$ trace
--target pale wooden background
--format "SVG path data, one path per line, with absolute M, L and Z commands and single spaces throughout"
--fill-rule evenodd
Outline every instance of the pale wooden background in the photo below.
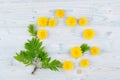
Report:
M 55 0 L 4 0 L 0 0 L 0 80 L 54 80 L 107 80 L 120 80 L 120 0 Z M 48 39 L 44 41 L 44 45 L 46 46 L 46 49 L 50 54 L 53 58 L 57 58 L 61 60 L 62 61 L 67 59 L 68 60 L 72 60 L 75 64 L 76 66 L 74 70 L 69 72 L 62 71 L 58 72 L 52 72 L 48 70 L 38 70 L 34 76 L 29 73 L 31 72 L 33 67 L 26 67 L 22 64 L 14 60 L 13 57 L 15 53 L 24 48 L 24 43 L 26 40 L 31 38 L 27 32 L 27 28 L 28 24 L 32 23 L 36 24 L 36 20 L 38 16 L 42 16 L 42 15 L 50 17 L 54 17 L 54 11 L 59 8 L 65 9 L 66 13 L 66 17 L 70 15 L 72 15 L 78 18 L 82 16 L 86 16 L 89 20 L 89 24 L 84 28 L 81 27 L 77 25 L 75 28 L 70 28 L 66 27 L 64 23 L 64 18 L 63 20 L 59 20 L 59 23 L 57 27 L 52 29 L 48 28 L 47 29 L 49 33 L 49 35 Z M 97 57 L 90 56 L 89 53 L 85 55 L 81 58 L 78 60 L 73 59 L 69 55 L 69 49 L 73 46 L 83 44 L 81 43 L 85 42 L 92 46 L 95 45 L 99 46 L 101 49 L 101 54 Z M 82 34 L 83 30 L 87 28 L 93 28 L 96 32 L 96 38 L 90 41 L 87 41 L 83 39 Z M 88 58 L 91 62 L 91 64 L 89 68 L 85 69 L 79 68 L 78 63 L 79 65 L 79 60 L 83 58 Z M 81 69 L 82 73 L 77 75 L 76 71 Z

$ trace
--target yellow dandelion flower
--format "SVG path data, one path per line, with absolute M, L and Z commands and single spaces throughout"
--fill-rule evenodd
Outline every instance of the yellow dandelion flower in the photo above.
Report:
M 56 10 L 56 13 L 55 14 L 57 18 L 62 18 L 66 15 L 65 14 L 64 10 L 60 9 Z
M 71 61 L 64 61 L 62 67 L 64 70 L 73 70 L 74 66 L 73 62 Z
M 80 62 L 80 66 L 84 68 L 87 68 L 90 64 L 89 60 L 87 59 L 82 59 Z
M 83 36 L 84 38 L 88 40 L 93 39 L 95 35 L 95 33 L 93 29 L 86 29 L 85 31 L 84 29 Z
M 86 26 L 88 22 L 87 18 L 85 17 L 81 17 L 79 20 L 79 25 L 84 26 Z
M 71 51 L 71 56 L 74 58 L 78 58 L 82 56 L 82 51 L 80 47 L 76 46 L 72 48 Z
M 46 30 L 39 30 L 37 33 L 38 38 L 41 40 L 43 40 L 47 38 L 48 36 L 48 34 Z
M 51 27 L 55 27 L 57 24 L 57 20 L 54 18 L 50 18 L 49 21 L 48 25 Z
M 48 24 L 48 18 L 43 16 L 44 17 L 39 17 L 37 21 L 38 26 L 46 27 Z
M 100 50 L 99 47 L 95 46 L 94 46 L 92 47 L 91 47 L 90 51 L 93 56 L 95 56 L 99 55 Z
M 73 27 L 74 26 L 77 24 L 77 21 L 75 17 L 71 16 L 67 18 L 66 21 L 67 26 Z

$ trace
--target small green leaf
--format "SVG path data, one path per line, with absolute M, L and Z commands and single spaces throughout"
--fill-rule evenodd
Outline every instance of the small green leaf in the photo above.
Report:
M 31 36 L 36 36 L 36 33 L 38 32 L 36 32 L 34 24 L 30 24 L 28 27 L 28 32 L 29 32 Z
M 58 68 L 61 68 L 61 64 L 62 66 L 61 62 L 55 59 L 56 60 L 51 61 L 51 58 L 48 58 L 43 61 L 42 62 L 42 68 L 46 68 L 44 69 L 49 68 L 50 70 L 57 71 L 58 71 Z
M 51 62 L 50 63 L 49 68 L 52 70 L 58 71 L 58 68 L 62 67 L 61 66 L 61 62 L 55 59 L 56 60 L 54 60 Z
M 89 50 L 90 50 L 90 48 L 87 44 L 83 43 L 80 47 L 82 51 L 82 53 L 84 53 Z

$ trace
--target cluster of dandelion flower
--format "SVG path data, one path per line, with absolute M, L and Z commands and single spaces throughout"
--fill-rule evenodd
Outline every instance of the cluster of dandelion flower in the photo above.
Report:
M 61 9 L 59 9 L 55 11 L 55 17 L 50 18 L 44 17 L 46 16 L 39 17 L 37 21 L 37 25 L 41 27 L 46 27 L 48 26 L 52 28 L 56 26 L 57 26 L 58 22 L 56 18 L 61 19 L 59 18 L 63 18 L 65 17 L 65 11 Z M 78 19 L 73 16 L 69 16 L 67 17 L 66 15 L 67 18 L 65 20 L 66 25 L 70 27 L 73 27 L 77 25 L 77 23 L 81 26 L 83 27 L 87 25 L 88 24 L 88 20 L 87 17 L 83 16 L 82 17 Z M 80 48 L 82 47 L 76 46 L 75 46 L 71 48 L 70 53 L 71 57 L 75 58 L 76 59 L 80 58 L 81 57 L 82 57 L 84 52 L 81 50 L 84 50 Z M 87 40 L 90 40 L 94 38 L 95 36 L 95 31 L 92 29 L 85 29 L 83 32 L 83 38 Z M 47 30 L 43 29 L 42 30 L 38 30 L 37 35 L 37 36 L 40 40 L 44 40 L 48 37 L 48 33 Z M 74 63 L 71 61 L 65 60 L 63 63 L 62 68 L 65 70 L 72 70 L 74 67 Z M 90 51 L 91 55 L 96 56 L 98 55 L 100 51 L 99 47 L 95 46 L 94 46 L 90 48 Z M 87 59 L 82 59 L 80 62 L 80 66 L 84 68 L 88 67 L 90 63 L 91 62 Z

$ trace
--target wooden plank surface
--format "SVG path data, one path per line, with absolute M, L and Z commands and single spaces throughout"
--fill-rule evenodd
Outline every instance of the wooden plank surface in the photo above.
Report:
M 65 0 L 57 0 L 59 1 L 48 0 L 0 0 L 0 80 L 54 80 L 107 80 L 120 80 L 120 75 L 119 77 L 120 71 L 120 23 L 120 0 Z M 31 39 L 27 31 L 27 28 L 28 24 L 32 23 L 36 24 L 36 19 L 40 16 L 45 15 L 43 16 L 53 17 L 54 15 L 55 10 L 61 8 L 65 10 L 66 12 L 66 17 L 70 15 L 72 15 L 78 18 L 82 16 L 86 16 L 89 20 L 89 24 L 84 28 L 81 27 L 77 25 L 75 28 L 69 28 L 65 26 L 64 20 L 59 20 L 59 23 L 57 27 L 52 29 L 48 28 L 47 29 L 49 33 L 49 38 L 44 41 L 44 45 L 45 45 L 47 50 L 50 54 L 49 55 L 62 61 L 67 59 L 71 60 L 75 63 L 76 67 L 73 71 L 67 72 L 63 71 L 57 72 L 52 72 L 48 70 L 38 70 L 34 76 L 29 73 L 33 70 L 33 66 L 29 67 L 26 67 L 22 64 L 14 60 L 13 57 L 15 53 L 24 48 L 24 43 L 27 39 Z M 69 57 L 69 49 L 73 46 L 83 44 L 81 43 L 85 42 L 92 46 L 93 45 L 98 45 L 101 49 L 101 54 L 97 57 L 90 56 L 89 54 L 84 55 L 83 57 L 78 60 L 72 59 L 74 58 Z M 95 30 L 96 34 L 96 38 L 90 41 L 87 41 L 83 39 L 82 34 L 83 30 L 88 28 L 92 28 Z M 79 68 L 78 65 L 80 59 L 82 59 L 83 58 L 88 58 L 91 62 L 91 64 L 89 68 L 85 69 Z M 83 71 L 82 72 L 81 74 L 77 74 L 78 69 L 79 70 Z

